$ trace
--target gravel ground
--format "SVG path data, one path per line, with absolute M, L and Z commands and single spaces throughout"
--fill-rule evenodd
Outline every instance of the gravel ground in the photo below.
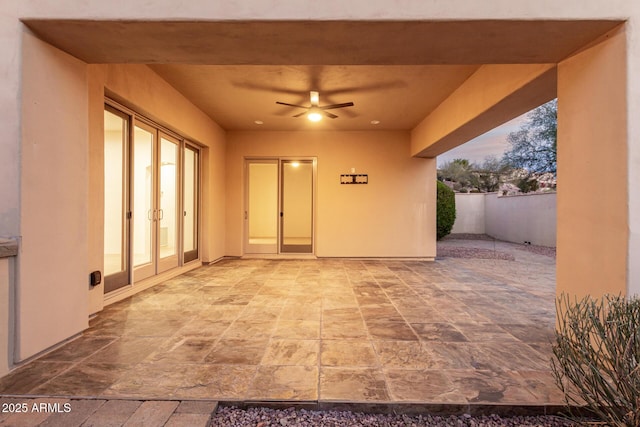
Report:
M 212 416 L 211 427 L 242 427 L 249 426 L 256 427 L 281 426 L 312 427 L 320 426 L 335 427 L 435 427 L 443 426 L 458 427 L 528 426 L 534 427 L 567 427 L 576 425 L 567 420 L 553 416 L 528 416 L 500 417 L 496 415 L 474 417 L 467 415 L 458 416 L 404 415 L 370 414 L 348 412 L 295 410 L 293 408 L 281 410 L 262 408 L 251 408 L 244 410 L 233 407 L 222 407 Z
M 497 239 L 485 234 L 460 233 L 456 233 L 454 234 L 450 234 L 442 238 L 442 240 L 479 240 L 496 241 Z
M 517 245 L 516 249 L 530 252 L 555 258 L 556 256 L 556 247 L 550 247 L 530 245 Z
M 514 261 L 515 257 L 509 253 L 488 249 L 481 248 L 459 247 L 450 246 L 446 247 L 437 247 L 437 257 L 462 258 L 485 259 L 499 259 L 503 260 Z
M 438 256 L 457 258 L 499 259 L 506 260 L 515 260 L 514 256 L 505 252 L 482 248 L 473 248 L 466 246 L 460 247 L 451 245 L 453 246 L 438 246 Z M 555 258 L 556 256 L 556 247 L 551 247 L 512 243 L 499 240 L 485 234 L 478 234 L 459 233 L 448 235 L 441 240 L 446 241 L 467 240 L 486 241 L 492 241 L 511 246 L 515 249 Z

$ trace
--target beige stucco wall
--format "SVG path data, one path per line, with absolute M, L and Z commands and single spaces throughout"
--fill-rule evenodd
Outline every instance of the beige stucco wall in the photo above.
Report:
M 627 168 L 627 103 L 626 82 L 627 78 L 626 57 L 626 34 L 621 28 L 610 35 L 602 42 L 560 63 L 558 67 L 558 180 L 557 291 L 578 295 L 625 294 L 627 290 L 627 264 L 640 261 L 640 254 L 628 254 L 628 230 L 629 226 Z M 638 145 L 639 139 L 632 139 L 629 144 Z
M 499 197 L 497 193 L 492 193 L 485 196 L 485 233 L 498 239 L 518 243 L 530 242 L 534 245 L 556 247 L 556 217 L 557 193 L 531 194 Z
M 227 255 L 243 255 L 244 221 L 244 181 L 243 166 L 245 157 L 303 156 L 317 156 L 316 256 L 324 257 L 435 257 L 435 160 L 409 157 L 410 136 L 408 132 L 229 132 L 227 152 Z M 369 185 L 340 185 L 340 174 L 349 173 L 353 167 L 357 173 L 369 174 Z
M 451 233 L 460 233 L 485 234 L 485 194 L 481 193 L 455 193 L 456 217 Z
M 88 158 L 88 105 L 86 64 L 50 46 L 28 33 L 24 33 L 22 63 L 22 113 L 20 233 L 21 237 L 21 248 L 18 259 L 17 323 L 17 358 L 24 359 L 83 330 L 88 325 L 87 304 L 88 276 Z
M 487 64 L 482 66 L 433 111 L 422 120 L 412 131 L 411 153 L 416 156 L 434 157 L 468 141 L 481 134 L 548 101 L 554 99 L 556 82 L 555 64 Z
M 627 185 L 627 199 L 628 225 L 629 231 L 627 257 L 628 261 L 627 270 L 627 291 L 629 295 L 640 295 L 640 191 L 636 191 L 637 185 L 640 181 L 640 120 L 636 120 L 640 115 L 640 2 L 632 2 L 634 9 L 632 13 L 633 18 L 628 23 L 626 29 L 626 59 L 627 63 L 626 76 L 626 89 L 627 117 L 632 119 L 627 120 L 627 156 L 626 160 L 627 174 L 625 181 Z
M 497 239 L 517 243 L 530 242 L 535 245 L 556 247 L 556 209 L 557 193 L 540 193 L 501 197 L 496 193 L 456 193 L 456 220 L 452 229 L 451 233 L 459 233 L 486 234 Z
M 76 0 L 59 0 L 54 4 L 44 4 L 38 0 L 15 0 L 13 9 L 25 16 L 55 18 L 109 19 L 127 17 L 133 19 L 162 19 L 168 17 L 179 19 L 307 19 L 327 20 L 338 19 L 374 20 L 387 19 L 408 20 L 425 19 L 430 20 L 453 19 L 520 19 L 525 18 L 572 19 L 605 18 L 618 19 L 639 11 L 634 0 L 613 0 L 604 4 L 601 0 L 566 0 L 562 2 L 546 0 L 535 3 L 525 0 L 490 0 L 480 3 L 475 0 L 451 0 L 447 2 L 425 2 L 421 0 L 409 0 L 402 3 L 402 7 L 390 7 L 388 0 L 354 0 L 348 3 L 338 0 L 327 0 L 322 3 L 312 4 L 304 2 L 249 2 L 241 3 L 231 0 L 213 2 L 201 1 L 178 3 L 172 0 L 157 0 L 151 3 L 139 0 L 119 3 L 115 6 L 100 0 L 85 0 L 84 7 L 79 8 Z

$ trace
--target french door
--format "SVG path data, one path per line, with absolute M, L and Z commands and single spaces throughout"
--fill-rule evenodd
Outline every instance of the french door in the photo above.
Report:
M 143 122 L 135 122 L 132 156 L 132 166 L 133 280 L 137 281 L 178 266 L 179 260 L 179 193 L 180 160 L 179 155 L 180 141 Z
M 105 293 L 163 272 L 199 258 L 200 155 L 197 147 L 182 140 L 150 122 L 138 118 L 133 112 L 125 111 L 105 105 L 105 174 L 104 261 Z
M 313 253 L 313 214 L 315 171 L 315 159 L 247 159 L 245 165 L 246 180 L 245 219 L 245 254 L 256 254 L 297 253 L 306 254 Z

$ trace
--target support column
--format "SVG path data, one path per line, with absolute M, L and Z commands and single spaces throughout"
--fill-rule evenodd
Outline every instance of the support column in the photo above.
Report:
M 627 126 L 626 69 L 626 47 L 624 26 L 604 36 L 600 42 L 558 64 L 558 190 L 557 213 L 558 224 L 557 245 L 557 293 L 566 293 L 577 296 L 627 293 L 628 242 Z

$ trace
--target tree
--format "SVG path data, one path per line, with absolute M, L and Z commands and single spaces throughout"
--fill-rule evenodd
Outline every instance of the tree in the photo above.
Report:
M 438 180 L 446 180 L 454 182 L 454 190 L 464 192 L 470 191 L 491 192 L 497 191 L 505 176 L 511 173 L 511 167 L 507 164 L 493 156 L 487 156 L 482 164 L 471 163 L 466 159 L 455 159 L 444 164 L 438 171 Z
M 512 148 L 504 154 L 503 161 L 515 168 L 527 170 L 529 174 L 538 175 L 549 172 L 555 175 L 557 169 L 556 162 L 557 140 L 557 100 L 553 100 L 531 111 L 527 116 L 526 122 L 516 131 L 509 134 L 507 140 Z
M 474 172 L 473 175 L 474 186 L 481 192 L 496 192 L 505 178 L 503 177 L 511 172 L 511 167 L 507 164 L 493 156 L 487 156 L 481 165 L 473 165 Z
M 472 181 L 471 171 L 472 173 L 472 166 L 468 159 L 455 159 L 444 164 L 443 167 L 438 170 L 438 179 L 452 181 L 459 184 L 457 187 L 462 188 L 470 186 Z

